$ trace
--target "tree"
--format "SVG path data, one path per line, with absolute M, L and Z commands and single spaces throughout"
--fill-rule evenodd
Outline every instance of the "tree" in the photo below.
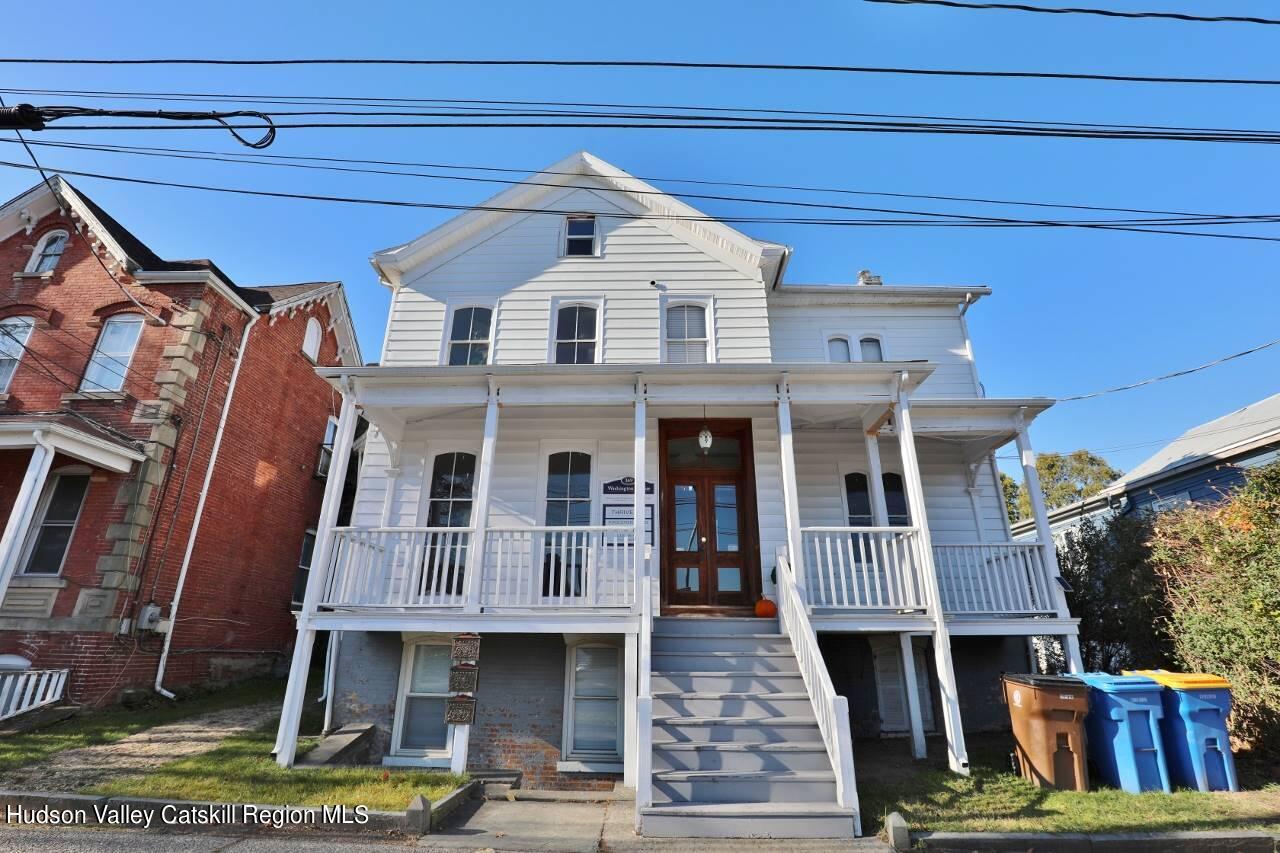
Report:
M 1133 513 L 1126 515 L 1112 514 L 1100 520 L 1087 518 L 1066 534 L 1058 552 L 1059 572 L 1072 588 L 1066 595 L 1071 614 L 1080 619 L 1079 630 L 1081 649 L 1086 671 L 1119 672 L 1123 669 L 1168 667 L 1174 664 L 1173 646 L 1166 630 L 1168 609 L 1163 582 L 1152 566 L 1149 541 L 1152 531 L 1152 518 L 1146 514 Z
M 1122 472 L 1114 468 L 1101 457 L 1082 448 L 1069 454 L 1043 453 L 1037 456 L 1036 465 L 1047 507 L 1052 509 L 1070 504 L 1097 494 L 1104 487 L 1121 476 Z M 1018 507 L 1020 517 L 1024 518 L 1032 516 L 1030 500 L 1024 490 L 1019 490 Z
M 1000 472 L 1000 481 L 1005 507 L 1010 523 L 1016 523 L 1021 517 L 1020 503 L 1021 493 L 1021 487 L 1018 482 L 1004 472 Z

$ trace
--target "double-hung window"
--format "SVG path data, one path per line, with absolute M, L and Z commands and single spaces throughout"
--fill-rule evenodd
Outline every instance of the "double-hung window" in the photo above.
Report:
M 0 393 L 7 393 L 11 381 L 24 353 L 34 327 L 33 317 L 8 317 L 0 321 Z
M 597 256 L 597 221 L 594 215 L 571 215 L 565 218 L 564 242 L 563 255 L 568 256 Z
M 681 364 L 704 363 L 708 362 L 708 339 L 707 307 L 700 304 L 680 304 L 669 306 L 666 310 L 665 348 L 667 362 Z
M 308 529 L 304 533 L 295 580 L 292 598 L 293 604 L 301 604 L 304 600 L 309 578 L 316 537 L 316 530 Z
M 433 528 L 465 528 L 470 526 L 472 517 L 473 492 L 477 458 L 474 454 L 465 452 L 448 452 L 436 456 L 429 486 L 427 526 Z M 469 544 L 465 534 L 448 531 L 439 531 L 430 533 L 424 559 L 422 589 L 434 595 L 455 596 L 462 594 L 464 572 Z
M 52 231 L 45 235 L 38 244 L 29 262 L 27 272 L 34 273 L 40 273 L 49 272 L 56 268 L 65 250 L 69 237 L 68 233 L 64 231 Z
M 832 363 L 848 363 L 852 361 L 850 347 L 848 338 L 842 337 L 832 337 L 827 340 L 828 354 L 828 360 Z
M 589 554 L 591 539 L 590 533 L 564 529 L 590 525 L 592 517 L 591 482 L 592 454 L 576 451 L 553 452 L 548 456 L 545 505 L 545 524 L 550 528 L 562 528 L 545 533 L 542 596 L 555 599 L 583 595 L 583 574 Z
M 488 364 L 492 315 L 492 309 L 486 307 L 472 306 L 459 308 L 453 312 L 447 356 L 447 363 L 451 366 Z
M 401 675 L 401 697 L 398 719 L 396 752 L 421 755 L 444 753 L 448 751 L 449 726 L 445 722 L 445 707 L 450 694 L 448 690 L 448 676 L 450 665 L 450 648 L 447 644 L 419 643 L 408 647 Z
M 597 325 L 598 311 L 596 307 L 589 305 L 575 304 L 559 308 L 556 317 L 555 364 L 591 364 L 596 362 L 597 344 Z
M 569 759 L 619 761 L 620 701 L 621 688 L 619 649 L 613 646 L 579 645 L 569 649 L 569 675 L 567 689 L 567 728 L 564 753 Z
M 104 322 L 80 388 L 83 392 L 116 392 L 123 388 L 127 372 L 139 340 L 143 326 L 143 317 L 137 314 L 119 314 L 107 318 Z
M 32 528 L 23 573 L 30 575 L 58 575 L 62 570 L 89 485 L 89 476 L 85 474 L 62 474 L 56 476 L 46 488 L 37 516 L 39 520 Z
M 327 421 L 324 437 L 319 447 L 315 474 L 316 478 L 326 478 L 329 473 L 335 445 L 338 422 L 336 418 L 330 416 Z
M 903 475 L 891 472 L 885 472 L 882 478 L 889 525 L 894 526 L 908 526 L 912 523 L 906 497 Z

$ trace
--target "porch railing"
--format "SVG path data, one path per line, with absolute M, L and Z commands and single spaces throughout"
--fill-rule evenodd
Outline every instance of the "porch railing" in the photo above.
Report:
M 791 641 L 798 666 L 813 708 L 824 744 L 835 775 L 837 804 L 854 811 L 856 836 L 861 834 L 860 812 L 855 780 L 853 751 L 847 698 L 837 694 L 818 644 L 817 636 L 809 619 L 808 612 L 785 548 L 779 548 L 776 557 L 780 625 Z
M 486 609 L 569 608 L 630 608 L 635 600 L 633 529 L 618 527 L 548 527 L 490 528 L 478 546 L 471 528 L 337 528 L 320 603 L 324 606 L 411 607 L 459 608 L 470 603 Z M 478 575 L 469 585 L 467 571 Z
M 868 610 L 918 610 L 926 607 L 926 599 L 920 577 L 921 566 L 918 531 L 913 527 L 811 527 L 802 529 L 805 562 L 807 603 L 813 607 Z
M 69 669 L 21 670 L 0 673 L 0 720 L 8 719 L 38 708 L 55 703 L 62 699 L 69 675 Z
M 944 612 L 957 614 L 1035 615 L 1056 613 L 1056 609 L 1043 547 L 1040 543 L 965 543 L 934 545 L 933 552 Z

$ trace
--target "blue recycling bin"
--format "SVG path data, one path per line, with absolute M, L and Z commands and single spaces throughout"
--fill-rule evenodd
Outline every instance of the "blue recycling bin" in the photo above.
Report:
M 1075 675 L 1090 687 L 1090 709 L 1085 721 L 1088 755 L 1097 769 L 1099 778 L 1111 785 L 1131 793 L 1150 791 L 1171 792 L 1170 778 L 1160 731 L 1161 719 L 1164 715 L 1162 702 L 1163 686 L 1144 676 L 1083 673 Z
M 1226 724 L 1231 708 L 1230 683 L 1216 675 L 1204 674 L 1174 673 L 1161 670 L 1143 670 L 1132 673 L 1152 678 L 1163 686 L 1162 701 L 1164 716 L 1162 723 L 1163 740 L 1172 783 L 1203 791 L 1240 790 Z

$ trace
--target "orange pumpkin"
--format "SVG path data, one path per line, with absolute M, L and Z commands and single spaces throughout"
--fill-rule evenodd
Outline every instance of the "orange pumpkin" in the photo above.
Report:
M 760 618 L 772 618 L 777 616 L 777 606 L 770 598 L 762 597 L 754 604 L 755 615 Z

